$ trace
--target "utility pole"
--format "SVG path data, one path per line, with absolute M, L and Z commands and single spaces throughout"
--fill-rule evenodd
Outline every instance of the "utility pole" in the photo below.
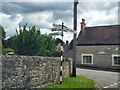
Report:
M 77 34 L 75 33 L 74 33 L 73 46 L 73 65 L 72 76 L 75 77 L 76 77 L 76 38 Z M 73 30 L 76 30 L 77 32 L 77 8 L 78 0 L 74 0 L 74 26 Z

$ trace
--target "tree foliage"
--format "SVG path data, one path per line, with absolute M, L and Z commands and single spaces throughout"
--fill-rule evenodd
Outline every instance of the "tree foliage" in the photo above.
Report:
M 3 27 L 0 25 L 0 37 L 3 39 L 7 38 L 6 37 L 6 33 Z
M 27 25 L 24 25 L 22 29 L 20 25 L 19 30 L 16 30 L 16 33 L 18 33 L 14 36 L 13 36 L 9 39 L 7 41 L 9 47 L 14 49 L 15 53 L 19 54 L 20 55 L 33 55 L 48 56 L 58 56 L 55 54 L 60 52 L 56 51 L 56 43 L 55 45 L 56 40 L 51 36 L 43 35 L 41 34 L 40 30 L 38 30 L 35 26 L 31 27 L 27 30 L 27 26 L 26 28 Z
M 5 46 L 5 43 L 6 33 L 3 27 L 0 25 L 0 48 L 2 52 L 0 52 L 0 54 L 5 54 L 5 48 L 4 50 Z
M 2 40 L 3 48 L 5 44 L 6 33 L 3 27 L 0 25 L 0 40 Z

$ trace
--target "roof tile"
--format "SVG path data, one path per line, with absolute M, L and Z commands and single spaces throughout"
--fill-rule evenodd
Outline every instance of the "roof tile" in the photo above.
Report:
M 118 39 L 120 36 L 119 37 L 120 31 L 120 25 L 112 25 L 110 26 L 102 26 L 90 27 L 86 27 L 86 29 L 85 30 L 80 32 L 78 37 L 77 40 L 77 45 L 104 45 L 105 44 L 109 45 L 113 44 L 111 45 L 116 45 L 120 44 L 120 40 Z

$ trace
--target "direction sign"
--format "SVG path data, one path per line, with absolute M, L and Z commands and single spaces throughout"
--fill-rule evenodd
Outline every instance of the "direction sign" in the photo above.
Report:
M 53 27 L 59 27 L 61 25 L 53 23 Z
M 53 24 L 54 29 L 53 27 L 51 31 L 61 31 L 62 27 L 62 25 L 53 23 Z M 68 32 L 77 33 L 76 30 L 73 30 L 64 25 L 63 27 L 63 31 Z
M 51 31 L 62 31 L 58 28 L 52 28 Z
M 57 35 L 61 35 L 61 32 L 52 32 L 54 33 L 49 33 L 49 35 L 56 36 Z

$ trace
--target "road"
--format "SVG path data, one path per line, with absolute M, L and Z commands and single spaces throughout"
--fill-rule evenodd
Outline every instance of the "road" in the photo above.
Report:
M 118 73 L 117 72 L 103 71 L 97 70 L 93 70 L 87 69 L 77 68 L 76 71 L 77 71 L 77 75 L 80 75 L 85 76 L 93 80 L 94 80 L 95 84 L 96 82 L 97 87 L 101 89 L 104 88 L 118 88 L 119 85 L 120 87 L 120 77 L 118 81 Z

